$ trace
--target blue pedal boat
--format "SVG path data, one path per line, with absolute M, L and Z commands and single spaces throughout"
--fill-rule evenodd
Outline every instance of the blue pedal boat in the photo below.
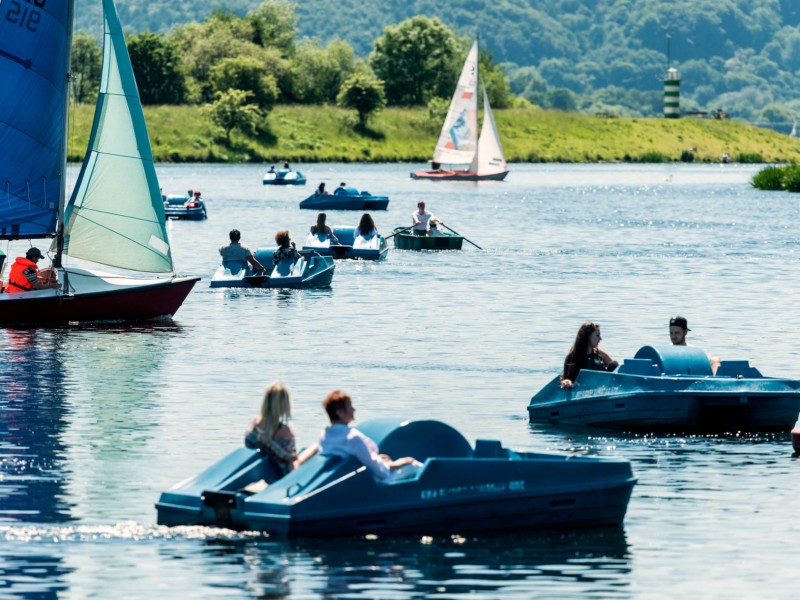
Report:
M 477 440 L 474 449 L 458 431 L 437 420 L 406 421 L 384 418 L 364 422 L 357 428 L 377 442 L 380 451 L 396 457 L 410 454 L 425 464 L 413 478 L 378 483 L 355 458 L 315 456 L 281 479 L 269 455 L 247 448 L 237 449 L 200 474 L 162 493 L 156 505 L 159 525 L 212 525 L 265 532 L 281 537 L 315 537 L 362 534 L 451 534 L 486 530 L 571 528 L 621 525 L 635 481 L 628 460 L 509 451 L 496 440 Z M 270 485 L 252 494 L 244 489 L 260 479 Z
M 558 375 L 531 398 L 528 408 L 531 423 L 555 423 L 563 425 L 589 426 L 628 431 L 650 432 L 705 433 L 770 431 L 788 431 L 800 412 L 800 380 L 765 377 L 746 360 L 723 360 L 714 375 L 707 355 L 701 349 L 689 346 L 643 346 L 632 359 L 627 359 L 613 372 L 581 370 L 572 389 L 561 388 Z
M 165 218 L 170 219 L 197 220 L 203 220 L 207 218 L 207 213 L 205 203 L 201 198 L 197 200 L 188 198 L 184 195 L 163 195 Z
M 240 261 L 224 261 L 217 270 L 211 280 L 210 287 L 243 288 L 305 288 L 330 286 L 333 277 L 335 266 L 332 258 L 313 251 L 300 251 L 300 259 L 284 259 L 278 262 L 269 273 L 254 272 L 248 263 Z M 259 263 L 269 269 L 272 264 L 273 249 L 258 249 L 254 254 Z
M 304 243 L 303 250 L 313 250 L 324 256 L 331 256 L 335 259 L 383 260 L 388 252 L 388 245 L 384 237 L 378 234 L 366 237 L 360 235 L 355 237 L 355 228 L 334 228 L 333 232 L 340 244 L 333 243 L 327 234 L 309 234 Z
M 360 191 L 351 187 L 339 188 L 331 194 L 313 194 L 299 203 L 299 207 L 303 209 L 326 210 L 386 210 L 390 199 L 386 196 L 374 196 L 366 191 Z
M 263 185 L 306 185 L 307 178 L 300 172 L 285 168 L 283 168 L 276 171 L 271 171 L 266 173 L 263 178 Z

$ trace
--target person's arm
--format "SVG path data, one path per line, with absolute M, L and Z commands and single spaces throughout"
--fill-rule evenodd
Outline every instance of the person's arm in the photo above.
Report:
M 294 464 L 294 468 L 296 468 L 311 458 L 318 453 L 319 449 L 319 444 L 314 444 L 304 449 L 298 456 Z
M 266 271 L 266 270 L 262 264 L 256 259 L 254 255 L 250 254 L 247 258 L 248 261 L 254 269 L 254 270 L 259 271 Z
M 377 451 L 377 446 L 373 450 L 366 441 L 368 438 L 359 432 L 350 439 L 350 449 L 353 456 L 359 460 L 367 469 L 376 480 L 383 480 L 389 477 L 390 473 L 389 461 L 385 460 Z
M 613 360 L 608 353 L 598 347 L 596 351 L 603 361 L 606 371 L 613 371 L 617 367 L 619 363 Z

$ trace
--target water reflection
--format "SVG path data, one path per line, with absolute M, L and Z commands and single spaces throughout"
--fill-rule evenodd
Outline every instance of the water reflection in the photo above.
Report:
M 621 595 L 628 587 L 631 568 L 624 531 L 620 527 L 593 531 L 484 535 L 479 537 L 421 538 L 349 538 L 345 540 L 320 540 L 293 542 L 249 542 L 241 551 L 241 558 L 251 573 L 245 585 L 249 593 L 258 598 L 278 598 L 316 594 L 326 598 L 343 597 L 385 598 L 435 595 L 448 598 L 469 597 L 513 598 L 550 597 L 564 593 L 579 594 Z
M 5 366 L 0 375 L 0 431 L 0 523 L 64 523 L 72 520 L 72 504 L 66 499 L 65 484 L 71 473 L 65 459 L 66 447 L 64 436 L 68 414 L 64 389 L 63 337 L 56 332 L 11 329 L 0 332 L 0 362 Z M 63 579 L 70 570 L 59 555 L 43 553 L 20 545 L 0 554 L 0 590 L 18 594 L 53 594 L 64 587 Z

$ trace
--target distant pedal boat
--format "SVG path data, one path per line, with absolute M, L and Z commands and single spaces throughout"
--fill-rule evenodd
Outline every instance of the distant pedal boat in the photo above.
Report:
M 315 234 L 309 233 L 304 243 L 303 250 L 314 251 L 324 256 L 329 256 L 338 259 L 383 260 L 388 252 L 388 246 L 384 237 L 379 234 L 368 236 L 355 236 L 355 228 L 334 228 L 333 232 L 339 243 L 335 244 L 327 234 Z
M 367 191 L 359 191 L 355 188 L 337 189 L 333 194 L 313 194 L 300 202 L 299 207 L 302 209 L 325 210 L 386 210 L 390 199 L 386 196 L 374 196 Z
M 689 346 L 643 346 L 632 359 L 627 359 L 613 372 L 581 370 L 572 389 L 561 388 L 558 375 L 532 398 L 527 409 L 531 423 L 549 423 L 570 426 L 589 426 L 628 431 L 649 432 L 701 433 L 788 431 L 800 412 L 800 380 L 765 377 L 745 360 L 722 360 L 714 376 L 708 357 L 701 349 Z
M 219 266 L 210 283 L 211 288 L 300 288 L 329 287 L 332 281 L 335 267 L 332 257 L 323 256 L 314 251 L 300 251 L 300 257 L 296 259 L 283 259 L 271 268 L 273 249 L 258 249 L 254 254 L 259 263 L 268 268 L 268 272 L 254 272 L 248 263 L 241 261 L 225 261 Z
M 376 442 L 380 451 L 394 457 L 413 456 L 425 465 L 409 478 L 379 482 L 354 458 L 315 456 L 282 479 L 269 454 L 246 448 L 237 449 L 198 475 L 187 480 L 162 493 L 156 505 L 159 525 L 208 525 L 265 532 L 281 537 L 311 537 L 376 534 L 460 534 L 488 530 L 531 530 L 619 526 L 623 521 L 635 481 L 629 461 L 590 457 L 511 451 L 495 440 L 476 440 L 474 447 L 455 429 L 437 420 L 403 421 L 388 418 L 366 421 L 357 428 Z
M 305 185 L 307 181 L 306 177 L 301 172 L 283 168 L 276 171 L 268 172 L 263 176 L 263 185 Z
M 207 212 L 205 203 L 202 199 L 196 200 L 193 198 L 189 198 L 184 195 L 164 195 L 164 208 L 165 218 L 179 220 L 202 220 L 207 219 Z

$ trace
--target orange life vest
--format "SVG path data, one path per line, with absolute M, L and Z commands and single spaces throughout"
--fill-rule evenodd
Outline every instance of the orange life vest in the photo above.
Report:
M 38 268 L 36 264 L 24 257 L 17 257 L 10 270 L 9 279 L 4 292 L 8 293 L 25 292 L 33 290 L 38 279 Z

